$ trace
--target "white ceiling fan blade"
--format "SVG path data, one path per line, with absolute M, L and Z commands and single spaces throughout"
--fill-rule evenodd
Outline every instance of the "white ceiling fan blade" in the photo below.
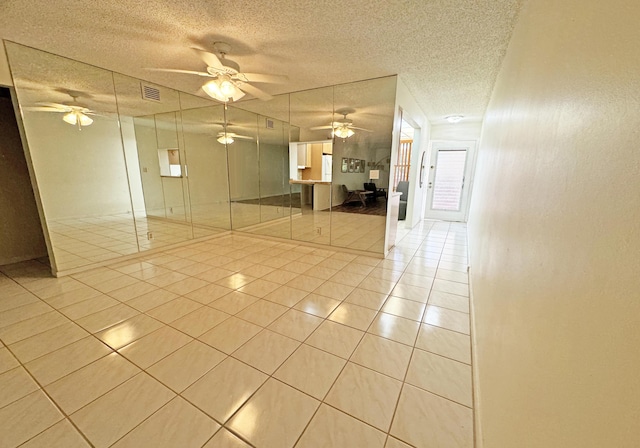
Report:
M 348 126 L 349 129 L 359 130 L 367 132 L 372 132 L 374 131 L 363 128 L 352 126 Z
M 190 47 L 198 53 L 201 58 L 209 67 L 213 67 L 219 69 L 225 69 L 224 65 L 220 62 L 219 58 L 214 54 L 199 48 L 195 47 Z
M 266 83 L 285 83 L 290 79 L 284 75 L 274 75 L 251 73 L 239 73 L 238 76 L 245 79 L 249 82 Z
M 47 106 L 30 106 L 32 107 L 26 106 L 28 107 L 23 107 L 23 110 L 29 111 L 42 112 L 56 112 L 60 113 L 69 112 L 66 110 L 62 110 L 59 108 L 55 108 Z
M 36 103 L 38 106 L 42 106 L 54 108 L 62 110 L 71 110 L 71 106 L 59 103 L 47 102 L 38 102 Z
M 243 97 L 245 96 L 245 94 L 241 89 L 241 87 L 237 85 L 234 82 L 234 84 L 236 87 L 235 91 L 232 97 L 233 101 L 237 101 Z
M 188 74 L 200 76 L 205 77 L 215 77 L 217 76 L 204 72 L 195 71 L 187 70 L 175 69 L 153 68 L 145 68 L 145 70 L 163 72 L 175 73 Z
M 247 93 L 248 93 L 264 101 L 270 100 L 274 97 L 273 96 L 263 91 L 252 85 L 247 83 L 244 83 L 238 87 Z
M 250 140 L 254 140 L 254 138 L 249 136 L 245 136 L 232 133 L 228 133 L 226 134 L 234 138 L 241 139 Z
M 330 130 L 335 128 L 335 126 L 328 125 L 326 126 L 317 126 L 309 128 L 311 130 Z

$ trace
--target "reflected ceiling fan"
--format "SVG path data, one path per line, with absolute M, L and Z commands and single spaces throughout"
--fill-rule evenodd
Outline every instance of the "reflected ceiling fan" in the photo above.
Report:
M 44 112 L 63 113 L 62 120 L 71 125 L 77 126 L 79 130 L 92 124 L 94 120 L 89 116 L 103 116 L 88 108 L 79 103 L 77 99 L 79 94 L 72 92 L 66 92 L 72 97 L 73 101 L 65 103 L 38 102 L 36 106 L 29 106 L 24 108 L 25 110 L 39 112 Z
M 242 73 L 238 64 L 225 57 L 232 48 L 229 44 L 222 42 L 214 42 L 214 48 L 218 55 L 201 49 L 192 47 L 200 56 L 207 66 L 205 71 L 196 71 L 175 69 L 153 68 L 147 70 L 195 75 L 212 79 L 208 81 L 202 86 L 202 90 L 211 97 L 222 102 L 236 101 L 240 99 L 247 93 L 265 101 L 273 98 L 271 95 L 256 87 L 251 83 L 283 83 L 288 80 L 288 76 L 251 73 Z
M 241 135 L 231 132 L 226 131 L 226 127 L 225 130 L 221 131 L 217 133 L 217 141 L 222 144 L 230 144 L 234 143 L 235 139 L 250 140 L 254 140 L 252 137 L 248 136 Z
M 253 137 L 239 134 L 229 131 L 229 126 L 237 126 L 230 123 L 215 122 L 207 125 L 210 126 L 222 128 L 222 130 L 216 133 L 216 139 L 219 143 L 224 144 L 232 144 L 236 139 L 245 140 L 249 140 L 253 141 L 255 139 Z
M 356 130 L 368 132 L 373 132 L 370 130 L 354 126 L 353 124 L 353 120 L 347 118 L 347 115 L 355 113 L 355 109 L 349 108 L 344 108 L 335 111 L 344 117 L 341 119 L 333 122 L 329 125 L 325 126 L 320 126 L 309 128 L 312 130 L 332 130 L 332 136 L 334 136 L 345 139 L 354 135 Z

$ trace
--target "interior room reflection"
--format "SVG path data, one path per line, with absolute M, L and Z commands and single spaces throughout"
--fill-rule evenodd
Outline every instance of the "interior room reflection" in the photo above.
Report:
M 244 155 L 250 166 L 237 163 L 242 160 L 237 152 L 235 144 L 227 144 L 230 162 L 229 167 L 230 184 L 237 184 L 246 192 L 243 196 L 235 195 L 233 206 L 237 212 L 234 216 L 243 217 L 233 221 L 233 230 L 241 230 L 245 232 L 283 238 L 291 239 L 291 198 L 288 180 L 289 163 L 288 150 L 290 130 L 289 119 L 289 95 L 279 95 L 268 101 L 256 100 L 243 101 L 228 107 L 228 125 L 238 133 L 246 131 L 233 117 L 245 117 L 255 135 L 253 146 L 246 146 L 239 151 L 247 150 L 252 152 Z M 254 176 L 249 181 L 246 176 Z
M 250 100 L 226 105 L 15 44 L 7 42 L 7 49 L 42 211 L 54 271 L 61 272 L 148 250 L 232 230 L 381 253 L 385 234 L 386 188 L 388 184 L 396 78 L 389 77 L 275 96 L 271 101 Z
M 17 96 L 19 101 L 34 174 L 38 183 L 42 208 L 49 234 L 48 243 L 55 255 L 49 259 L 57 270 L 71 268 L 135 253 L 138 249 L 132 204 L 129 191 L 124 151 L 118 123 L 116 100 L 111 72 L 7 42 L 6 48 L 10 60 Z
M 384 242 L 387 208 L 387 187 L 389 183 L 389 176 L 396 83 L 393 77 L 370 80 L 334 86 L 335 109 L 338 117 L 334 123 L 333 150 L 333 186 L 331 224 L 331 245 L 381 253 L 384 249 Z

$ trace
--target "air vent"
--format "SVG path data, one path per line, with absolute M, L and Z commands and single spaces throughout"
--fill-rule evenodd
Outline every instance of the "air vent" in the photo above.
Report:
M 265 121 L 265 125 L 267 129 L 274 129 L 274 120 L 270 119 L 271 118 L 266 118 Z
M 157 88 L 147 85 L 141 83 L 142 98 L 146 100 L 158 102 L 160 102 L 160 90 Z

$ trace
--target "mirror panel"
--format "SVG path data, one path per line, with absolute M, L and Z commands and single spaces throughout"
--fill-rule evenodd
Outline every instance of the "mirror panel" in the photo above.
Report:
M 335 121 L 341 125 L 348 124 L 345 129 L 351 129 L 353 135 L 344 134 L 342 139 L 335 131 L 333 151 L 333 205 L 331 219 L 331 245 L 379 253 L 383 253 L 386 222 L 386 190 L 389 180 L 389 161 L 391 154 L 393 120 L 395 103 L 396 77 L 389 77 L 335 86 Z
M 396 82 L 395 76 L 275 96 L 271 101 L 248 100 L 230 106 L 146 82 L 9 42 L 6 46 L 18 98 L 49 241 L 51 259 L 54 271 L 65 271 L 149 249 L 157 248 L 233 229 L 251 233 L 374 252 L 383 254 L 386 217 L 386 198 L 384 189 L 388 188 Z M 157 94 L 151 99 L 140 94 L 150 88 Z
M 323 180 L 322 176 L 323 166 L 323 142 L 330 143 L 331 127 L 333 120 L 333 86 L 290 94 L 290 121 L 293 131 L 290 136 L 289 161 L 290 166 L 289 181 L 291 186 L 292 236 L 294 240 L 307 241 L 319 244 L 329 245 L 331 229 L 331 181 Z
M 243 229 L 246 232 L 284 238 L 291 239 L 290 214 L 290 195 L 288 179 L 289 162 L 288 157 L 289 131 L 289 95 L 279 95 L 268 101 L 252 100 L 241 102 L 233 106 L 255 114 L 257 122 L 258 138 L 259 164 L 260 224 Z
M 187 160 L 187 166 L 186 170 L 189 187 L 189 194 L 194 236 L 199 237 L 216 234 L 231 229 L 229 191 L 227 167 L 227 151 L 225 145 L 217 142 L 217 134 L 221 131 L 224 120 L 224 105 L 218 104 L 204 107 L 182 110 L 182 119 L 184 142 Z
M 229 179 L 229 186 L 231 202 L 231 220 L 233 229 L 242 229 L 256 225 L 260 223 L 260 195 L 257 114 L 233 107 L 227 107 L 226 114 L 226 126 L 221 126 L 219 133 L 223 135 L 226 128 L 227 135 L 232 138 L 225 145 L 227 150 Z
M 259 127 L 259 150 L 260 160 L 259 166 L 261 226 L 255 229 L 254 233 L 262 234 L 284 238 L 290 238 L 290 200 L 288 178 L 288 123 L 258 114 L 258 123 L 267 125 Z
M 129 191 L 126 162 L 119 124 L 112 72 L 6 41 L 6 47 L 25 131 L 33 172 L 37 180 L 37 193 L 41 202 L 50 245 L 50 257 L 54 271 L 64 271 L 138 252 L 132 202 Z
M 180 99 L 178 91 L 119 74 L 113 74 L 124 144 L 129 168 L 129 184 L 135 212 L 140 250 L 144 251 L 182 242 L 193 238 L 186 180 L 186 170 L 180 111 Z M 144 98 L 141 93 L 152 88 L 156 94 L 152 99 Z

